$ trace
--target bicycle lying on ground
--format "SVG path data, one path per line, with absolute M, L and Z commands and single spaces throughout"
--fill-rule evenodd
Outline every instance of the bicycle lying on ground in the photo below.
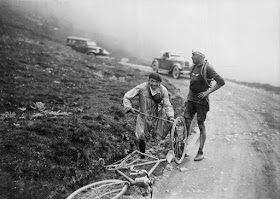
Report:
M 162 162 L 166 161 L 170 163 L 174 160 L 177 164 L 181 164 L 184 159 L 185 155 L 185 140 L 186 126 L 183 117 L 177 117 L 174 121 L 171 128 L 170 132 L 171 148 L 168 152 L 165 159 L 160 159 L 153 155 L 139 152 L 137 150 L 128 155 L 124 158 L 110 165 L 104 166 L 108 170 L 112 170 L 123 177 L 124 177 L 124 180 L 116 179 L 105 180 L 97 182 L 92 183 L 80 188 L 67 197 L 67 199 L 86 199 L 92 198 L 97 199 L 117 199 L 125 194 L 129 187 L 134 186 L 145 188 L 152 199 L 152 185 L 154 181 L 152 174 L 158 165 Z M 146 157 L 144 159 L 140 159 L 140 155 L 144 155 Z M 138 176 L 133 179 L 132 176 Z M 155 117 L 153 116 L 147 115 L 150 117 Z M 171 121 L 165 120 L 169 122 Z M 145 169 L 142 167 L 146 167 Z

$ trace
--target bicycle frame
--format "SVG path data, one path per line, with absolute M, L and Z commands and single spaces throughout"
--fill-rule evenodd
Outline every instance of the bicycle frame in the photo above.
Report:
M 152 183 L 153 183 L 150 177 L 158 165 L 162 162 L 166 161 L 166 159 L 158 159 L 150 155 L 146 154 L 145 155 L 153 160 L 149 161 L 143 162 L 142 163 L 140 158 L 137 160 L 141 162 L 139 163 L 135 163 L 138 161 L 131 160 L 132 163 L 126 164 L 124 163 L 130 160 L 129 158 L 138 153 L 141 154 L 141 152 L 137 151 L 135 151 L 119 162 L 119 164 L 125 166 L 123 167 L 118 166 L 114 165 L 113 167 L 110 165 L 106 167 L 109 168 L 107 169 L 116 171 L 119 175 L 123 176 L 126 180 L 120 180 L 114 179 L 101 181 L 89 184 L 77 190 L 67 197 L 67 199 L 72 199 L 74 198 L 83 192 L 85 192 L 89 189 L 90 192 L 93 186 L 97 189 L 92 191 L 94 192 L 98 192 L 98 189 L 103 188 L 107 186 L 112 186 L 115 184 L 121 186 L 120 188 L 116 189 L 108 189 L 103 193 L 100 195 L 98 195 L 98 198 L 106 197 L 107 198 L 106 196 L 112 194 L 116 194 L 110 198 L 115 199 L 117 199 L 121 197 L 127 190 L 129 187 L 134 185 L 140 187 L 147 188 L 151 195 L 152 197 Z M 143 170 L 136 170 L 134 167 L 138 166 L 147 165 L 149 164 L 154 164 L 150 170 L 149 171 Z M 121 169 L 131 169 L 129 170 L 135 173 L 130 173 L 131 177 L 133 175 L 138 175 L 145 174 L 145 176 L 139 177 L 134 178 L 130 177 L 123 172 L 122 173 Z
M 131 185 L 135 185 L 143 187 L 147 187 L 149 185 L 150 181 L 149 179 L 149 181 L 145 181 L 145 178 L 141 177 L 137 178 L 134 179 L 136 180 L 134 180 L 118 169 L 115 171 L 127 179 L 131 184 Z M 148 172 L 145 170 L 138 171 L 138 173 L 131 174 L 131 175 L 135 175 L 139 174 L 144 173 L 147 175 L 145 177 L 149 178 L 153 172 L 156 168 L 161 162 L 166 161 L 166 159 L 160 159 L 156 161 L 156 163 Z M 152 162 L 146 163 L 149 164 L 154 163 L 154 161 L 150 161 Z M 141 164 L 137 165 L 138 166 Z
M 165 159 L 159 159 L 153 155 L 142 153 L 139 151 L 135 151 L 128 155 L 124 158 L 110 165 L 104 167 L 108 170 L 113 170 L 117 173 L 125 178 L 125 180 L 118 180 L 114 179 L 101 181 L 89 184 L 77 190 L 67 197 L 67 199 L 73 199 L 80 194 L 87 195 L 81 198 L 88 198 L 93 196 L 95 199 L 96 193 L 99 199 L 103 197 L 117 199 L 121 197 L 127 190 L 131 186 L 135 185 L 139 187 L 147 188 L 152 196 L 152 184 L 151 175 L 156 168 L 161 162 L 166 161 L 169 163 L 171 163 L 173 159 L 177 164 L 181 164 L 184 159 L 185 155 L 185 141 L 182 137 L 186 131 L 185 121 L 183 117 L 178 117 L 173 122 L 167 121 L 173 124 L 170 134 L 171 142 L 171 149 L 168 153 Z M 134 167 L 147 165 L 150 164 L 154 164 L 152 168 L 148 171 L 144 170 L 139 171 L 134 169 Z M 133 178 L 125 174 L 121 169 L 130 169 L 133 173 L 129 174 L 132 175 L 145 174 L 145 176 Z M 146 155 L 146 160 L 141 159 L 139 155 Z M 146 114 L 144 115 L 151 116 Z M 138 155 L 138 158 L 135 157 Z M 154 117 L 160 119 L 160 118 Z

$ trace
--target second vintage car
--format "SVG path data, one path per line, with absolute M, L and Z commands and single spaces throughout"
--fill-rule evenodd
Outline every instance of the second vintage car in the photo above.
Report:
M 175 51 L 162 51 L 162 53 L 160 57 L 154 59 L 152 62 L 151 66 L 153 70 L 154 71 L 160 73 L 164 73 L 172 75 L 172 77 L 176 78 L 177 80 L 180 76 L 181 75 L 187 75 L 190 73 L 190 69 L 191 67 L 189 63 L 183 55 L 183 53 Z
M 110 53 L 108 51 L 101 47 L 97 46 L 96 42 L 90 40 L 90 39 L 78 37 L 70 36 L 67 39 L 67 43 L 66 45 L 71 47 L 73 49 L 79 52 L 84 53 L 89 55 L 98 56 L 108 56 Z

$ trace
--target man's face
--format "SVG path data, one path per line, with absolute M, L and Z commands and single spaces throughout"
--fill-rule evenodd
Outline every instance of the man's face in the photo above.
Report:
M 160 82 L 152 78 L 149 79 L 149 84 L 152 90 L 155 90 L 159 87 L 160 83 Z
M 194 64 L 198 64 L 202 62 L 204 58 L 200 55 L 196 54 L 193 53 L 191 59 L 192 57 L 192 60 Z

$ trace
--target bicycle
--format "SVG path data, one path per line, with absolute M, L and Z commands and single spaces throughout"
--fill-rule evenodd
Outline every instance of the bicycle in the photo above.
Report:
M 124 158 L 110 165 L 105 166 L 106 169 L 115 171 L 118 174 L 125 178 L 125 180 L 115 179 L 105 180 L 97 182 L 92 183 L 80 188 L 67 197 L 67 199 L 83 199 L 87 198 L 112 199 L 117 199 L 125 194 L 129 187 L 134 186 L 146 188 L 152 199 L 152 185 L 154 181 L 152 177 L 152 173 L 160 163 L 166 161 L 170 164 L 174 159 L 174 163 L 181 164 L 184 159 L 185 155 L 185 140 L 186 126 L 183 117 L 177 117 L 174 121 L 170 133 L 171 145 L 171 149 L 167 154 L 165 159 L 160 159 L 154 156 L 149 154 L 143 153 L 137 150 L 128 155 Z M 142 169 L 139 170 L 134 168 L 143 166 L 147 166 L 153 164 L 152 168 L 148 170 Z M 122 170 L 127 170 L 129 169 L 131 173 L 128 175 Z M 143 175 L 135 178 L 130 177 L 136 175 Z M 140 155 L 144 155 L 145 159 L 140 158 Z M 156 117 L 154 116 L 147 115 L 151 117 Z M 171 121 L 165 120 L 169 122 Z
M 167 158 L 168 162 L 174 160 L 177 164 L 181 164 L 184 159 L 186 153 L 185 151 L 186 145 L 186 141 L 185 139 L 189 136 L 187 135 L 186 134 L 186 130 L 187 131 L 184 118 L 182 117 L 178 117 L 174 120 L 173 124 L 171 121 L 165 119 L 150 115 L 144 113 L 137 110 L 137 113 L 153 118 L 162 120 L 169 123 L 172 123 L 172 127 L 170 133 L 171 146 L 171 150 L 167 153 Z

